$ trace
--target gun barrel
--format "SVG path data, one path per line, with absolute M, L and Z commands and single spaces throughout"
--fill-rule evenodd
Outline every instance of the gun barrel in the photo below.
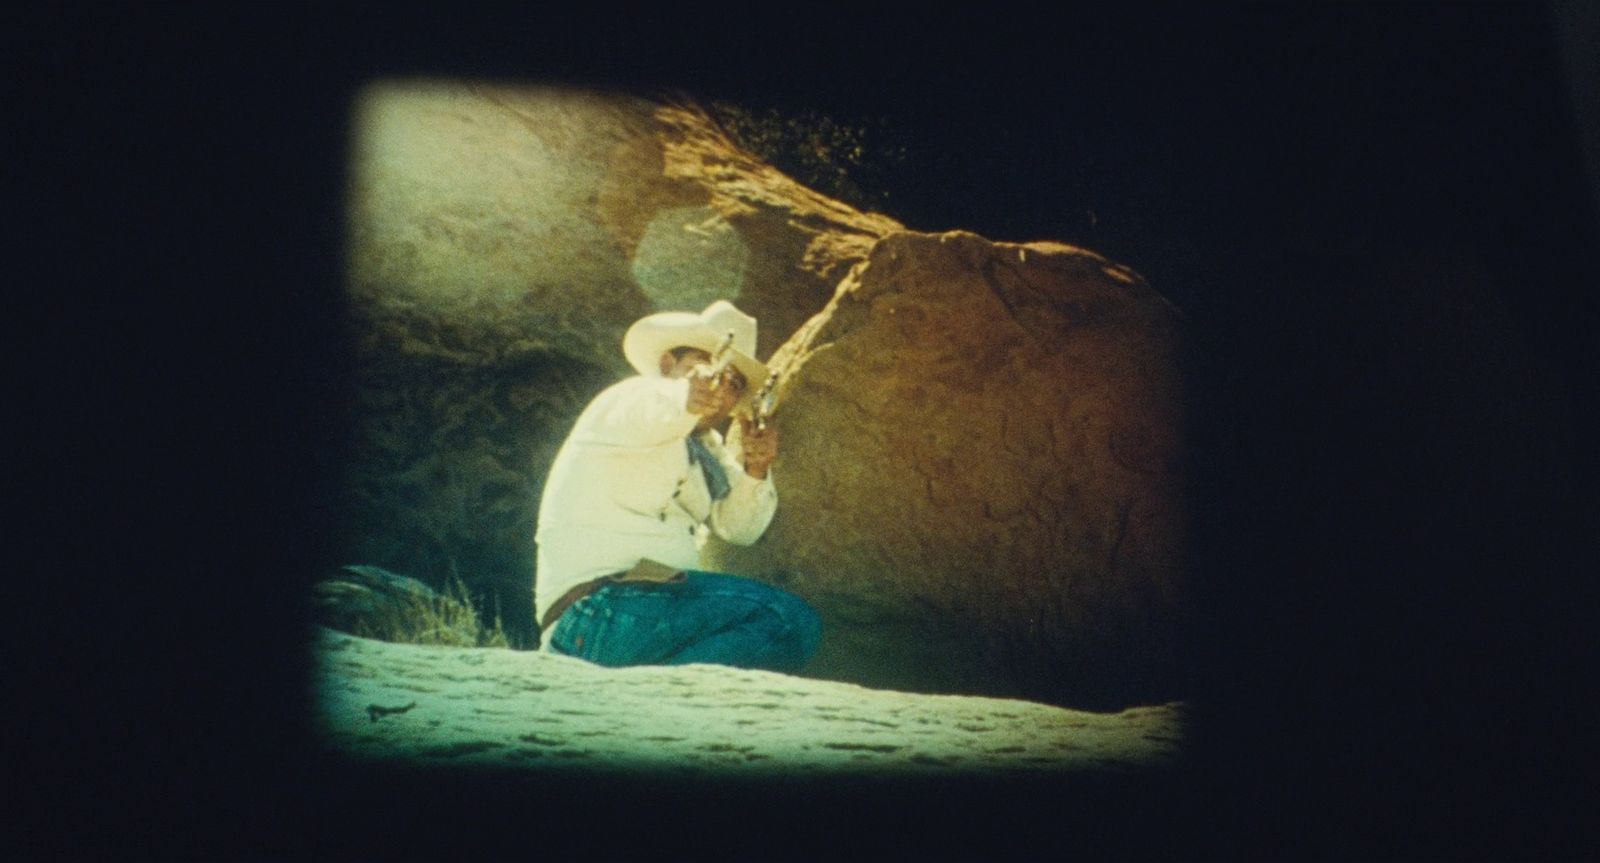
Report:
M 710 368 L 702 374 L 711 379 L 711 386 L 714 390 L 720 385 L 721 376 L 733 359 L 732 346 L 734 335 L 733 330 L 728 330 L 716 349 L 712 354 Z
M 758 429 L 764 429 L 775 407 L 775 385 L 777 378 L 777 372 L 770 373 L 753 400 L 754 404 L 754 419 Z

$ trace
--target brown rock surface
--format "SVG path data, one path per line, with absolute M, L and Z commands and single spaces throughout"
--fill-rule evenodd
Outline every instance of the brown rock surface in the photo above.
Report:
M 1185 529 L 1179 313 L 1134 273 L 1087 251 L 1053 243 L 1004 244 L 963 233 L 936 235 L 898 233 L 884 239 L 845 281 L 834 300 L 773 356 L 782 375 L 776 421 L 784 437 L 775 472 L 782 504 L 763 541 L 747 549 L 713 543 L 706 556 L 709 567 L 754 576 L 785 586 L 810 600 L 824 617 L 824 641 L 807 674 L 910 690 L 972 692 L 1101 707 L 1169 697 Z
M 345 562 L 379 565 L 438 584 L 454 573 L 499 607 L 510 630 L 531 636 L 532 531 L 543 474 L 577 412 L 593 394 L 628 371 L 620 351 L 621 334 L 635 318 L 663 308 L 699 309 L 716 298 L 730 299 L 762 320 L 764 355 L 825 304 L 843 273 L 897 223 L 822 198 L 740 151 L 696 107 L 665 105 L 635 97 L 544 88 L 422 82 L 373 84 L 358 101 L 353 114 L 347 258 L 357 373 L 354 412 L 357 433 L 346 484 L 351 541 Z

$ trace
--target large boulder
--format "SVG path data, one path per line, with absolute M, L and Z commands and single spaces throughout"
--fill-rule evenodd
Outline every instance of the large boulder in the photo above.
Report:
M 771 362 L 781 375 L 775 419 L 783 440 L 774 473 L 780 492 L 779 512 L 763 540 L 747 549 L 714 542 L 705 553 L 709 567 L 761 578 L 807 597 L 824 617 L 825 639 L 806 674 L 915 691 L 954 691 L 1023 697 L 1099 708 L 1162 699 L 1172 692 L 1179 633 L 1185 524 L 1180 313 L 1136 274 L 1093 253 L 1055 243 L 997 244 L 971 234 L 893 234 L 846 278 L 831 303 L 778 351 Z
M 458 575 L 521 644 L 532 640 L 533 530 L 545 469 L 586 400 L 629 371 L 619 349 L 622 333 L 638 317 L 663 309 L 696 309 L 723 297 L 761 319 L 763 356 L 826 304 L 842 275 L 884 234 L 900 227 L 893 220 L 856 211 L 813 193 L 741 150 L 696 106 L 569 89 L 426 82 L 389 82 L 368 87 L 353 106 L 347 272 L 356 370 L 353 445 L 341 511 L 349 515 L 346 559 L 411 573 L 437 586 Z

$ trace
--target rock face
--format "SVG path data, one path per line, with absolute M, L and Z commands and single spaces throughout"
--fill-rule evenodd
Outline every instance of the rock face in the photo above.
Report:
M 374 85 L 361 96 L 353 114 L 348 236 L 351 335 L 356 349 L 355 438 L 341 510 L 349 515 L 347 560 L 410 573 L 436 585 L 458 575 L 522 642 L 531 641 L 532 530 L 545 470 L 583 403 L 628 370 L 620 351 L 621 333 L 638 317 L 661 309 L 696 309 L 724 297 L 761 319 L 763 356 L 826 303 L 842 275 L 884 234 L 900 227 L 885 217 L 862 214 L 806 190 L 738 149 L 700 110 L 620 95 L 521 87 L 413 82 Z
M 1184 705 L 1173 703 L 1101 715 L 1018 701 L 974 697 L 917 695 L 711 665 L 607 669 L 546 652 L 436 647 L 384 643 L 322 630 L 315 644 L 318 725 L 326 743 L 348 755 L 433 765 L 458 764 L 537 770 L 621 773 L 666 778 L 718 775 L 812 775 L 890 773 L 915 776 L 1057 774 L 1162 768 L 1181 753 Z
M 972 234 L 897 234 L 883 240 L 841 286 L 836 298 L 788 342 L 771 361 L 780 374 L 776 420 L 783 442 L 774 471 L 780 490 L 780 511 L 763 540 L 748 549 L 713 543 L 706 554 L 709 567 L 769 580 L 809 599 L 824 617 L 824 641 L 807 674 L 909 690 L 986 693 L 1100 708 L 1170 696 L 1181 594 L 1185 520 L 1179 313 L 1134 273 L 1091 253 L 1059 244 L 994 244 Z
M 965 234 L 919 235 L 816 194 L 741 151 L 699 109 L 616 94 L 467 84 L 391 83 L 369 88 L 353 113 L 349 238 L 350 324 L 356 353 L 355 430 L 346 485 L 347 560 L 413 575 L 438 588 L 458 576 L 519 646 L 532 643 L 533 528 L 545 472 L 580 409 L 596 392 L 627 373 L 620 336 L 641 315 L 729 299 L 761 320 L 760 354 L 780 370 L 780 511 L 768 535 L 752 549 L 710 546 L 705 566 L 771 580 L 803 594 L 820 609 L 828 628 L 812 674 L 901 689 L 1001 694 L 1096 708 L 1165 698 L 1183 546 L 1181 413 L 1176 312 L 1133 273 L 1085 251 L 1052 244 L 1005 245 Z

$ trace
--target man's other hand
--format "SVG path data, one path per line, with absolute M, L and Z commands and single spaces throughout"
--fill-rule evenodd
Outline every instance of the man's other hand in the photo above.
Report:
M 696 366 L 687 376 L 691 386 L 686 407 L 690 413 L 703 417 L 710 417 L 719 422 L 727 417 L 738 403 L 744 392 L 745 384 L 743 376 L 735 370 L 727 369 L 718 376 L 710 374 L 710 368 L 704 364 Z
M 721 410 L 724 397 L 720 387 L 713 387 L 713 378 L 709 373 L 709 366 L 698 365 L 686 377 L 689 383 L 689 392 L 687 402 L 687 409 L 689 413 L 701 416 L 714 415 Z

